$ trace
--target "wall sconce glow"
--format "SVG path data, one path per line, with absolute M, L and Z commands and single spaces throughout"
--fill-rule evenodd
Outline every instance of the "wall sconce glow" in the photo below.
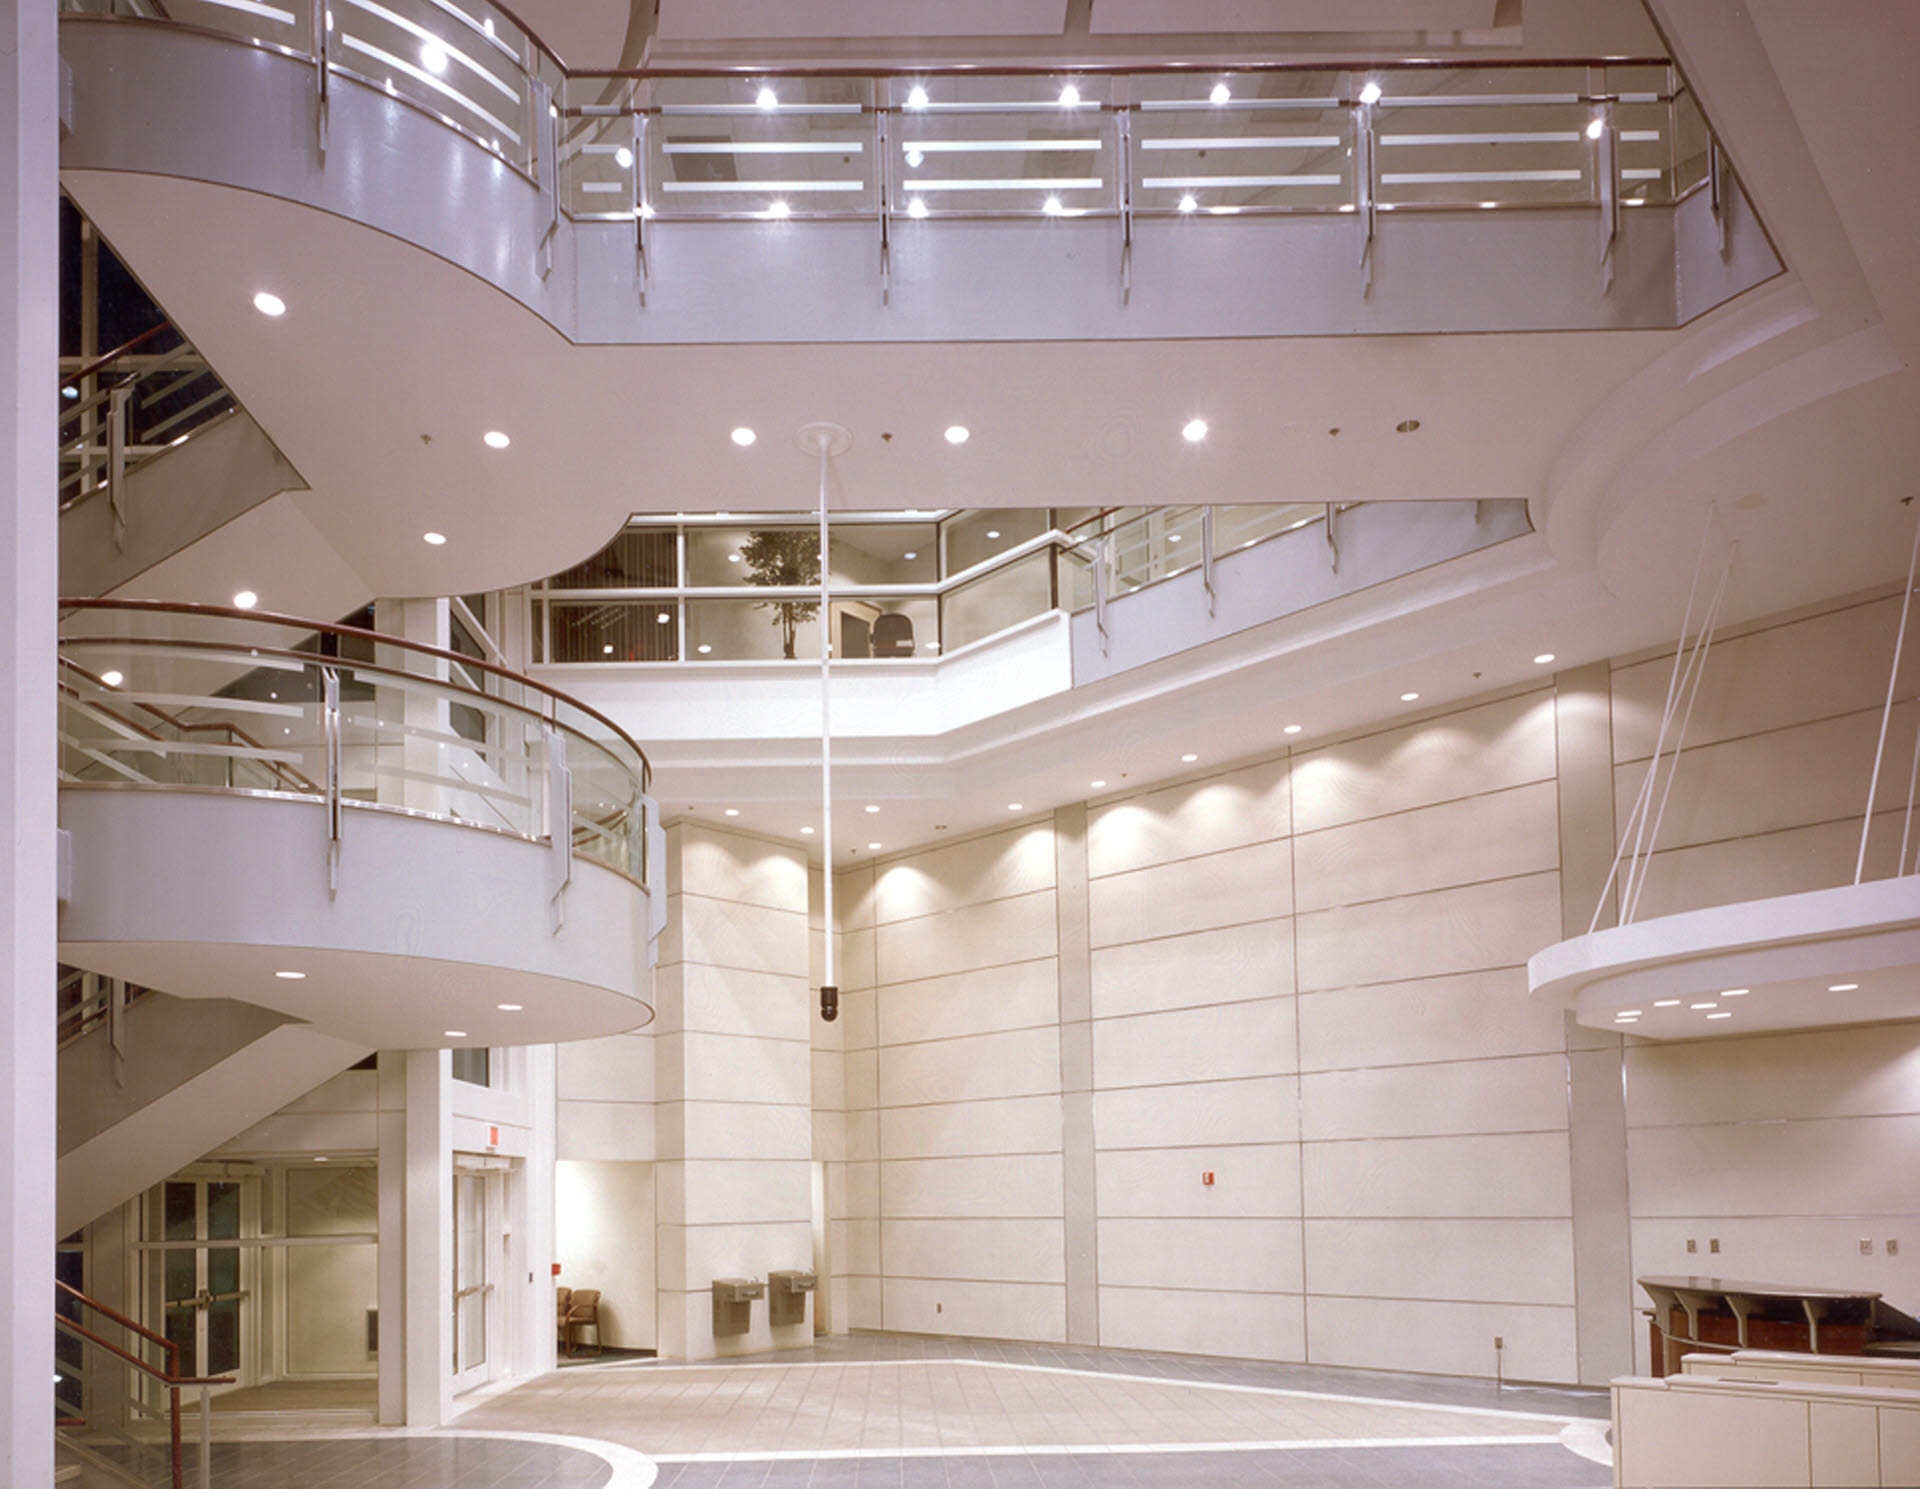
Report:
M 1209 101 L 1216 106 L 1226 104 L 1231 99 L 1231 91 L 1225 82 L 1216 82 L 1209 94 Z
M 483 434 L 483 442 L 489 447 L 496 450 L 505 450 L 511 443 L 511 439 L 505 432 L 498 430 L 490 430 Z
M 948 427 L 944 432 L 944 437 L 949 444 L 956 445 L 964 444 L 970 438 L 970 430 L 965 426 L 956 424 Z
M 1587 139 L 1596 141 L 1600 139 L 1605 129 L 1605 122 L 1603 116 L 1595 115 L 1588 124 L 1585 131 Z
M 242 609 L 252 609 L 258 604 L 258 597 L 256 592 L 249 590 L 242 590 L 234 594 L 232 601 L 234 607 Z
M 624 145 L 616 149 L 614 156 L 617 165 L 624 170 L 632 167 L 634 160 L 632 150 Z
M 778 99 L 776 94 L 770 86 L 763 86 L 756 95 L 756 105 L 763 110 L 772 110 L 778 106 Z
M 278 970 L 274 974 L 276 979 L 292 981 L 305 980 L 307 976 L 306 972 L 295 970 Z
M 1184 439 L 1190 443 L 1197 443 L 1205 439 L 1209 431 L 1209 425 L 1205 420 L 1197 417 L 1187 422 L 1183 427 L 1181 432 Z
M 1860 984 L 1848 982 L 1831 985 L 1827 988 L 1827 992 L 1836 993 L 1847 992 L 1858 990 Z M 109 677 L 114 676 L 109 673 Z
M 912 109 L 925 109 L 929 104 L 929 98 L 924 86 L 915 85 L 909 92 L 905 102 L 905 107 Z
M 1303 726 L 1296 723 L 1285 726 L 1282 732 L 1287 735 L 1294 735 L 1302 732 Z
M 123 674 L 117 670 L 108 670 L 101 675 L 101 683 L 110 688 L 118 688 L 124 680 Z
M 436 43 L 429 42 L 421 49 L 421 60 L 427 70 L 437 75 L 445 73 L 448 62 L 447 52 Z
M 910 218 L 921 219 L 928 215 L 928 208 L 925 200 L 917 196 L 910 200 L 907 211 Z
M 1062 88 L 1058 98 L 1059 104 L 1063 107 L 1077 107 L 1081 102 L 1081 96 L 1077 88 L 1074 84 L 1069 83 Z
M 1532 660 L 1537 665 L 1546 665 L 1556 661 L 1556 654 L 1549 652 L 1544 652 L 1534 656 Z
M 269 317 L 278 317 L 284 314 L 287 308 L 283 299 L 267 290 L 256 293 L 253 299 L 254 306 L 260 313 Z
M 448 541 L 446 535 L 435 531 L 423 532 L 423 541 L 431 546 L 444 546 Z
M 1198 205 L 1197 200 L 1191 193 L 1181 196 L 1177 210 L 1182 213 L 1192 213 L 1196 211 Z
M 1376 81 L 1368 81 L 1362 88 L 1358 96 L 1360 104 L 1371 105 L 1377 103 L 1382 95 L 1382 89 Z
M 730 434 L 730 438 L 735 445 L 742 448 L 750 447 L 756 442 L 757 436 L 754 430 L 744 425 L 733 429 Z

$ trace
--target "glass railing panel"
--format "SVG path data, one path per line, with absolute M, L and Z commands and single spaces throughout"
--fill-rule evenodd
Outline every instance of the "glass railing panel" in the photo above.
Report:
M 1705 182 L 1709 174 L 1709 157 L 1712 146 L 1712 137 L 1693 93 L 1683 88 L 1675 97 L 1672 110 L 1673 194 L 1676 198 Z
M 534 50 L 522 29 L 504 12 L 480 0 L 440 3 L 436 0 L 329 0 L 334 27 L 329 44 L 334 67 L 421 107 L 480 142 L 525 173 L 534 171 L 536 139 L 529 69 Z
M 61 1437 L 103 1459 L 131 1482 L 158 1485 L 173 1484 L 169 1391 L 112 1350 L 81 1335 L 81 1328 L 143 1358 L 153 1355 L 150 1365 L 165 1366 L 156 1348 L 109 1321 L 89 1313 L 79 1320 L 56 1319 L 56 1417 Z M 199 1447 L 196 1440 L 184 1444 L 182 1456 L 189 1482 L 196 1482 Z M 197 1387 L 182 1390 L 184 1406 L 197 1406 Z
M 1141 78 L 1130 131 L 1132 200 L 1135 211 L 1224 213 L 1297 209 L 1333 210 L 1357 200 L 1353 174 L 1353 111 L 1343 102 L 1344 74 L 1328 72 L 1233 73 Z
M 557 154 L 564 210 L 578 220 L 631 219 L 641 199 L 639 165 L 641 151 L 638 118 L 634 111 L 635 84 L 631 79 L 581 76 L 565 79 L 559 94 Z
M 1324 521 L 1326 506 L 1319 503 L 1287 503 L 1283 504 L 1220 506 L 1214 509 L 1214 539 L 1216 555 L 1224 556 L 1236 550 L 1253 546 L 1264 539 Z
M 735 216 L 798 217 L 872 214 L 879 206 L 873 81 L 849 77 L 741 77 L 655 79 L 649 86 L 645 135 L 646 207 L 659 216 Z
M 1065 75 L 956 75 L 891 82 L 892 212 L 910 216 L 1019 214 L 1078 215 L 1118 211 L 1118 132 L 1110 78 Z
M 949 575 L 958 575 L 981 564 L 1000 558 L 1022 543 L 1035 539 L 1051 529 L 1052 515 L 1049 508 L 993 508 L 961 512 L 942 525 L 943 571 Z
M 1587 99 L 1587 68 L 1524 68 L 1383 69 L 1372 75 L 1383 91 L 1373 114 L 1377 148 L 1377 198 L 1382 205 L 1503 205 L 1586 204 L 1596 199 L 1594 176 L 1597 148 L 1586 132 L 1594 113 Z
M 230 35 L 248 41 L 255 41 L 305 56 L 313 51 L 313 0 L 168 0 L 164 7 L 165 18 L 176 23 Z M 151 15 L 161 7 L 137 5 L 87 6 L 81 13 Z
M 1631 203 L 1669 203 L 1677 197 L 1672 71 L 1666 66 L 1618 66 L 1605 69 L 1605 86 L 1612 99 L 1612 120 L 1616 143 L 1616 163 L 1621 200 Z
M 162 324 L 83 376 L 78 370 L 63 376 L 59 430 L 59 489 L 61 505 L 109 484 L 109 465 L 115 422 L 119 421 L 124 475 L 189 439 L 195 432 L 235 409 L 237 402 L 212 371 L 204 357 L 169 324 Z
M 941 599 L 941 634 L 944 650 L 951 652 L 994 635 L 1053 609 L 1052 585 L 1053 559 L 1049 549 L 1040 549 L 948 592 Z
M 1202 560 L 1204 507 L 1155 508 L 1114 528 L 1109 535 L 1109 595 L 1121 595 L 1201 564 Z

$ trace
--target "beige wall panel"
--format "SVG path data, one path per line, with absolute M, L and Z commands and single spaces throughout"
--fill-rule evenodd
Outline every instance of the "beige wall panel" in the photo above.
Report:
M 1765 732 L 1807 721 L 1882 706 L 1899 614 L 1898 594 L 1833 612 L 1713 642 L 1688 730 L 1688 745 Z M 1674 667 L 1670 653 L 1613 672 L 1615 760 L 1643 759 L 1651 755 Z M 1920 680 L 1915 657 L 1910 653 L 1902 670 Z
M 999 1031 L 1054 1025 L 1058 1018 L 1057 962 L 1050 954 L 1041 959 L 996 967 L 986 972 L 968 972 L 884 986 L 877 994 L 877 1017 L 879 1037 L 887 1044 L 940 1040 Z
M 795 973 L 807 964 L 809 936 L 805 912 L 768 909 L 690 894 L 678 896 L 677 917 L 672 914 L 662 940 L 662 961 L 684 961 L 704 966 L 787 975 L 800 982 Z M 665 938 L 675 937 L 670 951 Z
M 654 1099 L 654 1042 L 650 1035 L 617 1035 L 606 1038 L 565 1043 L 556 1046 L 556 1087 L 562 1100 L 650 1101 Z
M 1302 1301 L 1298 1295 L 1142 1289 L 1103 1286 L 1099 1292 L 1101 1343 L 1105 1347 L 1297 1362 L 1304 1358 Z
M 1302 1136 L 1309 1141 L 1345 1138 L 1428 1136 L 1482 1132 L 1565 1131 L 1568 1122 L 1567 1071 L 1565 1056 L 1542 1056 L 1334 1072 L 1301 1076 Z
M 812 1155 L 811 1113 L 808 1107 L 699 1101 L 685 1103 L 685 1156 L 690 1159 L 810 1159 Z
M 1557 786 L 1548 780 L 1300 835 L 1294 841 L 1297 910 L 1302 912 L 1417 893 L 1446 886 L 1505 879 L 1559 868 Z
M 880 1167 L 881 1214 L 888 1220 L 981 1217 L 1054 1219 L 1062 1214 L 1061 1165 L 1057 1154 L 888 1161 Z
M 1629 1041 L 1626 1059 L 1629 1126 L 1642 1126 L 1920 1113 L 1920 1022 L 1744 1038 L 1669 1043 Z
M 1299 995 L 1300 1060 L 1303 1071 L 1484 1058 L 1562 1051 L 1565 1043 L 1563 1011 L 1531 1000 L 1523 966 L 1323 992 Z
M 1878 712 L 1865 712 L 1685 750 L 1661 824 L 1659 846 L 1669 848 L 1767 833 L 1822 822 L 1860 820 L 1879 727 Z M 1881 767 L 1880 801 L 1905 800 L 1915 713 L 1912 705 L 1896 708 L 1892 736 L 1908 746 L 1889 749 Z M 1644 762 L 1616 767 L 1615 790 L 1617 819 L 1624 824 L 1647 771 Z
M 1298 1219 L 1238 1218 L 1175 1219 L 1142 1217 L 1102 1219 L 1098 1228 L 1101 1287 L 1196 1288 L 1244 1293 L 1299 1292 L 1302 1273 L 1302 1232 Z
M 981 1281 L 1064 1283 L 1065 1275 L 1063 1223 L 1051 1220 L 977 1218 L 940 1220 L 899 1220 L 882 1222 L 882 1248 L 889 1278 L 954 1279 Z
M 861 1051 L 850 1051 L 844 1056 L 845 1106 L 849 1112 L 874 1109 L 878 1104 L 877 1052 L 871 1050 Z
M 754 972 L 689 962 L 678 969 L 684 1000 L 683 1027 L 690 1030 L 807 1041 L 812 1039 L 813 994 L 807 984 L 788 970 Z
M 1287 835 L 1289 763 L 1283 756 L 1202 780 L 1188 781 L 1088 810 L 1088 872 L 1094 878 L 1230 849 Z
M 650 1161 L 655 1158 L 655 1116 L 652 1104 L 561 1101 L 556 1106 L 556 1157 L 561 1160 L 617 1160 Z
M 679 878 L 672 888 L 680 892 L 804 914 L 808 906 L 806 865 L 799 849 L 682 822 L 680 833 Z
M 1864 1201 L 1879 1212 L 1920 1210 L 1920 1115 L 1630 1130 L 1628 1139 L 1631 1191 L 1637 1217 L 1700 1215 L 1843 1215 L 1859 1213 Z
M 1571 1224 L 1564 1220 L 1442 1220 L 1401 1218 L 1389 1220 L 1310 1220 L 1305 1222 L 1306 1287 L 1309 1293 L 1342 1296 L 1563 1305 L 1571 1302 L 1574 1291 Z
M 1103 1017 L 1266 998 L 1293 992 L 1293 924 L 1284 918 L 1109 946 L 1091 953 L 1093 1015 Z
M 681 1036 L 685 1053 L 685 1070 L 689 1090 L 706 1100 L 810 1106 L 811 1048 L 802 1042 L 698 1033 Z M 661 1099 L 674 1099 L 662 1091 Z
M 1272 1076 L 1236 1081 L 1209 1081 L 1183 1085 L 1155 1086 L 1097 1091 L 1093 1098 L 1096 1147 L 1103 1149 L 1197 1147 L 1297 1141 L 1298 1135 L 1298 1106 L 1296 1077 Z
M 1054 849 L 1050 823 L 1038 822 L 922 852 L 877 866 L 874 894 L 875 923 L 900 922 L 1052 888 L 1054 881 Z
M 838 938 L 836 946 L 836 980 L 842 991 L 871 989 L 875 984 L 875 931 L 870 927 L 844 933 Z M 818 986 L 820 978 L 811 979 L 812 986 Z
M 879 1277 L 854 1277 L 847 1278 L 846 1295 L 847 1325 L 850 1329 L 878 1330 L 884 1327 L 881 1296 L 882 1286 Z
M 1055 956 L 1057 935 L 1055 897 L 1050 889 L 906 922 L 882 924 L 876 933 L 876 973 L 881 985 L 906 982 L 988 967 L 998 967 Z
M 1577 1378 L 1573 1307 L 1514 1304 L 1484 1304 L 1309 1296 L 1306 1305 L 1309 1360 L 1314 1364 L 1427 1373 L 1490 1376 L 1496 1372 L 1494 1337 L 1504 1339 L 1502 1372 L 1507 1380 L 1565 1382 Z
M 827 1112 L 816 1109 L 812 1114 L 811 1125 L 812 1136 L 810 1157 L 816 1162 L 842 1162 L 847 1156 L 846 1125 L 844 1115 L 838 1112 Z M 867 1153 L 858 1156 L 870 1158 L 874 1155 Z
M 1089 884 L 1090 939 L 1095 948 L 1218 927 L 1272 919 L 1291 912 L 1291 853 L 1288 841 L 1283 839 L 1091 880 Z
M 950 1040 L 939 1044 L 904 1045 L 886 1050 L 879 1066 L 880 1104 L 886 1107 L 990 1099 L 1059 1091 L 1059 1035 L 1056 1027 Z
M 794 1222 L 810 1227 L 811 1213 L 811 1177 L 808 1164 L 788 1161 L 737 1160 L 731 1161 L 697 1160 L 685 1164 L 686 1224 L 690 1231 L 709 1225 L 723 1228 Z M 772 1265 L 763 1260 L 758 1265 Z
M 366 1112 L 378 1110 L 378 1072 L 373 1070 L 345 1070 L 334 1076 L 280 1108 L 277 1114 L 284 1117 L 312 1113 Z
M 974 1101 L 963 1104 L 890 1108 L 878 1114 L 881 1148 L 888 1160 L 926 1157 L 981 1156 L 1004 1153 L 1060 1153 L 1062 1134 L 1061 1099 L 1056 1095 L 1001 1100 Z
M 879 1117 L 876 1111 L 845 1114 L 843 1127 L 846 1159 L 853 1161 L 877 1162 L 880 1156 L 879 1137 Z
M 1870 1198 L 1858 1213 L 1834 1217 L 1763 1216 L 1757 1217 L 1698 1216 L 1636 1219 L 1631 1229 L 1633 1276 L 1713 1274 L 1804 1281 L 1817 1278 L 1823 1286 L 1879 1292 L 1902 1309 L 1920 1294 L 1920 1211 L 1877 1212 Z M 1900 1254 L 1889 1258 L 1884 1247 L 1889 1238 L 1900 1241 Z M 1861 1256 L 1857 1243 L 1862 1237 L 1873 1242 L 1873 1255 Z M 1634 1306 L 1647 1307 L 1650 1299 L 1635 1288 Z M 1689 1238 L 1696 1242 L 1696 1252 L 1685 1250 Z M 1720 1242 L 1718 1253 L 1709 1250 L 1712 1240 Z
M 1096 1187 L 1099 1215 L 1105 1219 L 1124 1217 L 1151 1218 L 1281 1218 L 1300 1215 L 1300 1150 L 1295 1144 L 1210 1148 L 1107 1151 L 1098 1156 Z M 1215 1177 L 1211 1186 L 1202 1181 L 1208 1171 Z
M 1302 1147 L 1306 1215 L 1319 1218 L 1511 1217 L 1516 1218 L 1563 1218 L 1570 1214 L 1567 1140 L 1564 1133 L 1313 1143 Z
M 887 1330 L 1041 1342 L 1063 1342 L 1065 1334 L 1065 1286 L 950 1280 L 926 1281 L 888 1277 L 883 1284 L 885 1326 Z
M 844 1167 L 845 1199 L 843 1213 L 849 1217 L 877 1217 L 880 1213 L 879 1184 L 879 1163 L 849 1161 Z
M 1293 999 L 1279 999 L 1094 1021 L 1094 1088 L 1175 1084 L 1290 1072 L 1296 1065 Z
M 1523 966 L 1529 956 L 1561 938 L 1558 873 L 1546 873 L 1297 916 L 1298 984 L 1303 991 L 1389 982 L 1498 967 Z
M 857 868 L 835 873 L 835 917 L 842 932 L 872 928 L 874 924 L 873 897 L 876 868 L 874 864 L 864 864 Z
M 1303 833 L 1553 777 L 1556 767 L 1552 693 L 1543 690 L 1466 709 L 1297 755 L 1292 780 L 1295 833 Z
M 881 1271 L 881 1251 L 880 1246 L 881 1224 L 877 1222 L 853 1222 L 846 1224 L 841 1253 L 844 1271 L 851 1275 L 865 1275 L 878 1276 Z
M 1635 917 L 1645 919 L 1711 906 L 1828 888 L 1852 882 L 1858 860 L 1861 821 L 1856 817 L 1719 842 L 1662 850 L 1653 855 Z M 1905 805 L 1897 812 L 1876 811 L 1863 873 L 1866 879 L 1892 877 L 1898 857 Z M 1864 793 L 1865 766 L 1859 772 Z
M 688 1292 L 706 1292 L 709 1299 L 712 1280 L 722 1277 L 764 1277 L 769 1269 L 806 1266 L 811 1246 L 809 1226 L 781 1221 L 777 1223 L 745 1223 L 687 1227 L 685 1252 L 688 1271 L 684 1286 Z M 764 1326 L 764 1302 L 755 1308 L 756 1321 Z
M 838 1112 L 844 1109 L 845 1103 L 844 1055 L 836 1051 L 815 1048 L 810 1051 L 810 1079 L 813 1105 L 816 1111 Z

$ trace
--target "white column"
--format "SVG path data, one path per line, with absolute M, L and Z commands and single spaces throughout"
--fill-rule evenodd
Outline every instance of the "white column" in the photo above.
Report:
M 406 1421 L 409 1427 L 438 1427 L 449 1418 L 452 1398 L 452 1162 L 446 1087 L 450 1077 L 450 1057 L 445 1050 L 413 1050 L 406 1055 L 405 1301 Z
M 5 529 L 0 545 L 0 838 L 0 939 L 5 986 L 0 989 L 0 1270 L 5 1289 L 0 1307 L 0 1389 L 6 1408 L 0 1427 L 0 1482 L 22 1486 L 52 1483 L 52 1295 L 54 1206 L 55 733 L 56 399 L 58 346 L 56 9 L 53 0 L 0 1 L 0 174 L 5 230 L 0 236 L 0 500 Z

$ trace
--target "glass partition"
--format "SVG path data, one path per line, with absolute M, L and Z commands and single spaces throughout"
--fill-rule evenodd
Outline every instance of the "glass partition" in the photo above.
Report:
M 1595 112 L 1588 100 L 1588 70 L 1584 67 L 1381 69 L 1370 76 L 1382 92 L 1373 114 L 1377 153 L 1377 199 L 1382 205 L 1585 204 L 1597 199 L 1594 176 L 1598 147 L 1586 132 Z
M 891 211 L 916 218 L 945 215 L 1038 214 L 1068 216 L 1118 211 L 1117 127 L 1111 76 L 959 74 L 890 80 L 893 119 Z
M 879 167 L 872 145 L 873 81 L 867 78 L 714 76 L 652 79 L 646 101 L 644 204 L 650 215 L 799 217 L 872 214 L 879 207 Z
M 942 647 L 949 652 L 985 639 L 1054 608 L 1052 592 L 1052 554 L 1042 548 L 948 592 L 941 600 Z
M 1344 72 L 1193 73 L 1140 79 L 1131 132 L 1133 204 L 1137 211 L 1230 213 L 1302 209 L 1332 210 L 1354 202 L 1354 121 Z

